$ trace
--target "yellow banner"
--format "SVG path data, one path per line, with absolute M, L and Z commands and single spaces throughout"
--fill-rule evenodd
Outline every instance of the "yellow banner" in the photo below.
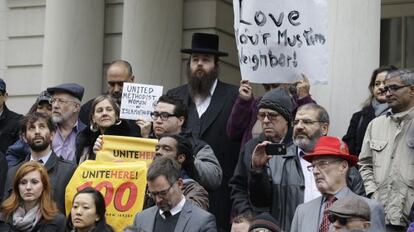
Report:
M 145 161 L 149 165 L 155 155 L 155 147 L 158 141 L 159 140 L 153 139 L 139 138 L 133 137 L 117 136 L 103 135 L 103 143 L 102 150 L 98 151 L 96 157 L 96 161 L 118 161 L 120 160 L 129 162 L 132 161 Z
M 72 206 L 72 201 L 76 192 L 87 187 L 92 187 L 100 191 L 104 196 L 106 207 L 106 217 L 107 223 L 114 227 L 116 232 L 121 232 L 127 225 L 131 225 L 136 214 L 142 210 L 144 199 L 146 184 L 146 177 L 147 167 L 146 163 L 142 161 L 132 162 L 107 162 L 88 160 L 79 165 L 66 188 L 65 201 L 66 214 L 68 215 Z

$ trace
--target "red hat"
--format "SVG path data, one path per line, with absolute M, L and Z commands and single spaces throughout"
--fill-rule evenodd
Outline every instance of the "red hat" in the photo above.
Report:
M 348 161 L 352 167 L 356 165 L 358 161 L 358 157 L 353 155 L 350 155 L 347 145 L 340 139 L 336 137 L 328 136 L 322 136 L 318 141 L 315 146 L 314 150 L 310 153 L 308 153 L 304 156 L 303 157 L 306 161 L 311 162 L 314 158 L 328 156 L 341 158 Z

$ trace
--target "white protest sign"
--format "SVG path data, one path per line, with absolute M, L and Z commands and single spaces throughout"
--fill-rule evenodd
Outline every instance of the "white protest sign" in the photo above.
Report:
M 301 73 L 305 74 L 313 84 L 318 83 L 328 83 L 328 48 L 327 37 L 328 17 L 327 0 L 233 0 L 235 36 L 237 45 L 242 78 L 255 83 L 292 83 L 302 79 Z
M 120 113 L 120 118 L 125 119 L 137 120 L 138 118 L 147 120 L 151 120 L 150 114 L 153 110 L 156 103 L 158 99 L 162 94 L 163 86 L 149 85 L 144 84 L 128 83 L 124 83 L 123 88 L 121 104 Z

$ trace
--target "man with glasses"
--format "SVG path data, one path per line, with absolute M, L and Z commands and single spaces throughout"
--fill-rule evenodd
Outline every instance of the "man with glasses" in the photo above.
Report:
M 384 90 L 386 94 L 386 100 L 391 110 L 385 115 L 375 118 L 368 126 L 364 139 L 360 155 L 360 172 L 364 181 L 365 186 L 368 197 L 375 199 L 384 205 L 386 218 L 387 231 L 406 231 L 409 221 L 410 208 L 414 201 L 414 173 L 413 169 L 414 159 L 414 125 L 413 121 L 414 115 L 414 73 L 409 70 L 400 69 L 387 74 Z
M 347 175 L 349 168 L 356 165 L 358 161 L 358 157 L 349 154 L 347 145 L 337 137 L 323 136 L 317 142 L 314 149 L 311 153 L 307 153 L 303 158 L 312 164 L 307 167 L 312 173 L 314 177 L 316 186 L 322 196 L 303 204 L 299 205 L 296 210 L 291 227 L 291 232 L 306 232 L 311 231 L 328 232 L 332 228 L 332 224 L 329 220 L 329 209 L 336 200 L 340 200 L 348 196 L 356 197 L 361 199 L 369 205 L 371 217 L 371 226 L 369 231 L 377 232 L 381 231 L 385 231 L 384 218 L 384 211 L 381 205 L 375 201 L 364 197 L 359 196 L 352 192 L 347 186 Z
M 56 132 L 53 141 L 52 146 L 55 153 L 63 158 L 71 161 L 75 161 L 75 151 L 76 149 L 75 142 L 77 134 L 85 128 L 85 126 L 78 118 L 82 99 L 84 91 L 83 87 L 75 83 L 66 83 L 51 87 L 46 90 L 51 94 L 52 114 L 52 119 L 57 126 Z
M 157 205 L 140 212 L 136 215 L 134 221 L 134 226 L 144 231 L 161 231 L 166 232 L 181 231 L 185 232 L 194 231 L 209 231 L 213 232 L 217 231 L 215 217 L 206 211 L 190 203 L 184 196 L 182 191 L 183 185 L 183 181 L 180 176 L 181 174 L 181 168 L 177 161 L 168 157 L 162 157 L 153 161 L 150 166 L 147 173 L 148 192 Z
M 332 206 L 327 209 L 329 222 L 331 223 L 333 228 L 332 232 L 339 232 L 356 231 L 367 232 L 370 227 L 371 214 L 369 205 L 365 201 L 358 197 L 352 196 L 347 196 L 334 202 Z
M 180 99 L 172 95 L 163 95 L 158 100 L 151 115 L 153 120 L 152 125 L 152 132 L 149 137 L 155 138 L 159 138 L 164 134 L 179 134 L 191 141 L 193 153 L 195 157 L 194 163 L 199 177 L 199 183 L 205 188 L 210 191 L 217 189 L 220 186 L 222 177 L 222 170 L 212 148 L 205 142 L 197 138 L 190 132 L 183 129 L 187 119 L 187 108 Z
M 296 207 L 300 204 L 318 198 L 320 194 L 316 187 L 312 173 L 307 170 L 309 162 L 303 159 L 304 152 L 311 152 L 320 137 L 327 135 L 329 127 L 329 115 L 323 107 L 313 103 L 300 106 L 293 121 L 293 145 L 292 141 L 292 132 L 290 115 L 286 113 L 291 109 L 290 98 L 286 90 L 282 89 L 276 89 L 265 94 L 263 99 L 267 100 L 259 104 L 258 119 L 262 119 L 262 128 L 273 127 L 278 133 L 273 136 L 266 132 L 255 139 L 250 140 L 243 149 L 234 175 L 231 181 L 233 205 L 236 214 L 245 213 L 251 213 L 256 214 L 262 211 L 269 211 L 284 231 L 289 231 Z M 361 177 L 356 169 L 352 168 L 348 175 L 349 188 L 358 194 L 364 195 L 365 193 Z M 287 147 L 286 155 L 272 156 L 266 152 L 265 147 L 270 142 L 283 142 Z M 267 111 L 266 120 L 263 114 Z

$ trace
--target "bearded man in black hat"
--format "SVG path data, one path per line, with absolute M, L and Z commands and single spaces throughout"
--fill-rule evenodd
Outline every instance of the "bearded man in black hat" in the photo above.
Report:
M 219 230 L 230 231 L 230 212 L 231 204 L 229 194 L 228 180 L 233 174 L 235 166 L 237 162 L 239 151 L 239 141 L 230 141 L 226 132 L 226 125 L 233 105 L 238 95 L 238 87 L 233 85 L 221 82 L 218 78 L 219 74 L 219 57 L 229 55 L 218 50 L 219 40 L 218 36 L 213 34 L 195 33 L 192 38 L 192 48 L 180 50 L 184 53 L 190 54 L 190 58 L 187 64 L 187 70 L 188 84 L 179 87 L 171 90 L 168 93 L 179 97 L 187 105 L 189 112 L 185 128 L 193 133 L 196 137 L 207 142 L 213 149 L 216 156 L 222 167 L 223 173 L 222 183 L 218 190 L 209 193 L 210 205 L 210 210 L 216 217 Z

